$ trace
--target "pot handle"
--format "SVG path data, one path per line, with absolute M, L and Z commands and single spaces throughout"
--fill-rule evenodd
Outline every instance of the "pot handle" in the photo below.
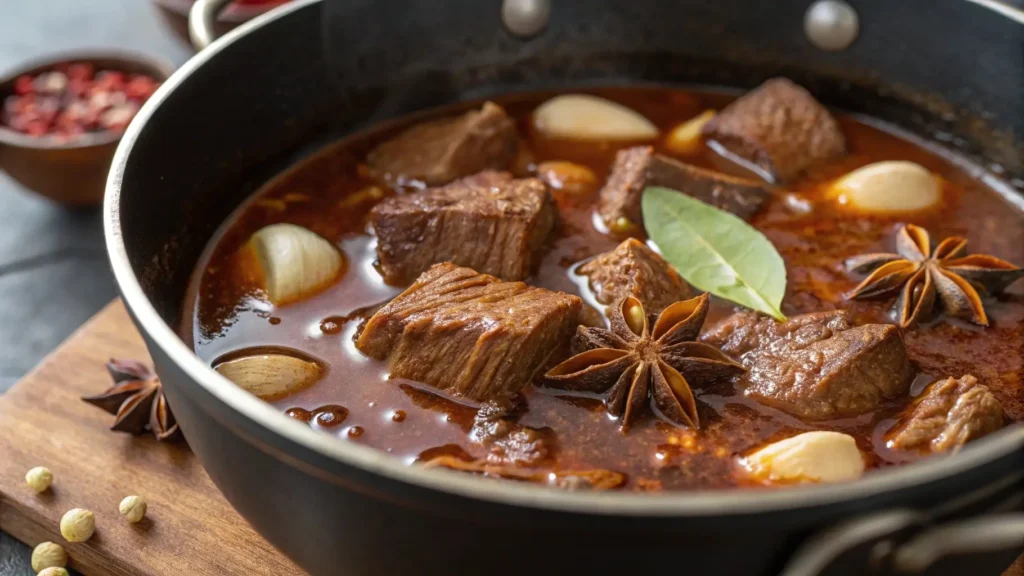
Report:
M 202 50 L 217 39 L 216 22 L 218 16 L 233 0 L 196 0 L 192 6 L 189 13 L 188 24 L 190 39 L 196 50 Z
M 1020 513 L 1024 500 L 1020 486 L 1021 474 L 1015 474 L 970 493 L 928 513 L 906 509 L 889 510 L 846 521 L 816 534 L 803 543 L 781 572 L 779 576 L 827 576 L 843 574 L 905 575 L 962 574 L 960 570 L 951 571 L 946 562 L 982 567 L 1007 566 L 1024 550 L 1024 514 Z M 986 513 L 974 515 L 966 511 L 993 497 L 998 503 Z

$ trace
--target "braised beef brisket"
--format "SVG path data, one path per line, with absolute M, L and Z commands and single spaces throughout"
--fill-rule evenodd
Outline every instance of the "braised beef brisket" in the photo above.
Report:
M 749 371 L 740 378 L 746 394 L 766 404 L 808 419 L 823 419 L 856 415 L 878 408 L 882 401 L 906 394 L 914 374 L 898 329 L 888 324 L 853 325 L 844 310 L 801 315 L 782 322 L 751 312 L 737 313 L 703 336 L 701 340 L 719 347 L 725 353 L 738 359 Z
M 968 374 L 957 379 L 949 378 L 931 383 L 907 410 L 895 428 L 890 443 L 895 449 L 941 452 L 955 450 L 969 441 L 976 439 L 1001 428 L 1006 423 L 1002 406 L 987 387 L 978 383 L 976 378 Z
M 500 106 L 487 101 L 480 110 L 471 110 L 461 115 L 417 124 L 379 145 L 368 154 L 367 162 L 377 177 L 390 182 L 416 181 L 430 185 L 441 185 L 486 169 L 507 169 L 517 153 L 519 142 L 514 122 Z
M 671 265 L 643 242 L 630 237 L 613 250 L 599 255 L 579 268 L 578 273 L 589 277 L 591 289 L 600 303 L 610 305 L 630 294 L 639 299 L 648 313 L 657 314 L 672 303 L 692 297 L 690 289 Z
M 790 180 L 816 164 L 844 154 L 846 150 L 846 143 L 838 122 L 807 90 L 787 79 L 775 77 L 730 104 L 704 126 L 703 133 L 706 138 L 716 141 L 732 153 L 759 166 L 778 182 Z
M 653 152 L 651 147 L 639 146 L 618 151 L 609 178 L 599 194 L 598 212 L 606 222 L 612 223 L 622 216 L 637 224 L 642 222 L 641 199 L 645 186 L 661 186 L 679 191 L 748 220 L 772 194 L 771 188 L 754 181 L 738 178 L 690 165 Z
M 508 173 L 485 171 L 438 188 L 391 197 L 377 204 L 371 211 L 371 220 L 377 236 L 378 267 L 386 282 L 398 285 L 407 283 L 436 263 L 451 262 L 508 280 L 521 280 L 530 274 L 538 253 L 555 224 L 556 210 L 550 192 L 538 179 L 513 179 Z
M 433 265 L 406 290 L 370 318 L 356 341 L 356 347 L 368 356 L 389 360 L 391 376 L 418 381 L 475 401 L 486 401 L 509 397 L 529 382 L 535 372 L 559 343 L 568 339 L 575 329 L 582 302 L 577 296 L 529 286 L 521 282 L 503 282 L 492 276 L 449 263 Z

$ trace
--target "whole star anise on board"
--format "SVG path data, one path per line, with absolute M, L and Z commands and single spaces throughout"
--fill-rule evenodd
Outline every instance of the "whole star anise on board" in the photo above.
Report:
M 908 223 L 897 233 L 896 254 L 886 253 L 867 254 L 847 259 L 846 266 L 853 273 L 871 273 L 849 294 L 852 299 L 882 298 L 900 292 L 894 309 L 901 327 L 907 328 L 931 318 L 939 306 L 950 316 L 966 319 L 980 325 L 987 326 L 989 321 L 981 298 L 982 294 L 998 294 L 1024 274 L 1024 270 L 994 256 L 979 254 L 964 256 L 967 239 L 957 236 L 946 238 L 932 250 L 930 235 L 925 229 Z
M 139 361 L 111 359 L 107 364 L 107 369 L 115 384 L 100 395 L 83 397 L 82 400 L 99 407 L 117 416 L 111 430 L 136 434 L 150 430 L 159 441 L 170 441 L 180 437 L 180 431 L 175 419 L 166 401 L 159 378 L 145 365 Z
M 694 341 L 701 328 L 708 310 L 709 301 L 707 293 L 692 299 L 678 302 L 666 307 L 656 319 L 649 318 L 639 300 L 631 296 L 626 297 L 610 308 L 610 329 L 580 326 L 573 340 L 574 356 L 551 369 L 543 376 L 547 385 L 561 390 L 607 394 L 605 402 L 609 413 L 622 418 L 621 425 L 624 432 L 634 422 L 647 404 L 653 404 L 660 415 L 677 425 L 699 428 L 699 420 L 691 383 L 711 383 L 744 372 L 744 368 L 710 345 Z

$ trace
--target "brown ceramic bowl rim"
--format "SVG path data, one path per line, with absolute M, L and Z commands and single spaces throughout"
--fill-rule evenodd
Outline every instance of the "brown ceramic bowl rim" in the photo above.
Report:
M 120 70 L 124 68 L 137 68 L 150 75 L 162 83 L 173 73 L 175 67 L 169 60 L 150 55 L 117 50 L 90 50 L 64 51 L 41 56 L 27 61 L 0 77 L 0 96 L 6 94 L 8 88 L 20 76 L 27 74 L 35 74 L 50 70 L 61 64 L 84 62 L 116 62 L 119 64 L 108 66 L 113 70 Z M 50 135 L 34 136 L 23 134 L 0 124 L 0 144 L 40 150 L 66 150 L 98 147 L 116 142 L 122 138 L 125 130 L 109 131 L 87 134 L 70 140 L 59 140 Z
M 268 0 L 267 4 L 251 5 L 241 5 L 233 3 L 220 13 L 217 20 L 227 23 L 239 23 L 247 21 L 268 11 L 287 3 L 292 0 Z M 155 4 L 176 14 L 187 17 L 191 6 L 195 0 L 152 0 Z
M 851 502 L 901 490 L 909 490 L 1014 455 L 1024 444 L 1024 425 L 1016 424 L 978 440 L 957 453 L 941 458 L 927 458 L 915 463 L 875 471 L 856 481 L 847 483 L 799 485 L 766 490 L 741 488 L 667 492 L 662 494 L 572 491 L 510 482 L 495 482 L 448 470 L 411 466 L 386 452 L 360 444 L 341 441 L 303 424 L 234 384 L 201 360 L 162 316 L 147 295 L 129 257 L 122 226 L 121 199 L 123 177 L 134 148 L 152 115 L 203 65 L 250 32 L 300 10 L 316 5 L 323 0 L 293 0 L 287 7 L 263 15 L 236 28 L 185 63 L 143 106 L 116 151 L 108 179 L 103 209 L 106 245 L 112 269 L 123 299 L 140 331 L 148 335 L 147 345 L 157 349 L 179 368 L 189 382 L 259 427 L 273 439 L 274 447 L 259 447 L 282 459 L 282 447 L 298 446 L 335 461 L 389 479 L 437 491 L 490 502 L 579 513 L 610 515 L 677 516 L 716 516 L 757 513 Z M 1012 18 L 1024 26 L 1024 11 L 1012 13 Z M 968 0 L 991 8 L 988 0 Z

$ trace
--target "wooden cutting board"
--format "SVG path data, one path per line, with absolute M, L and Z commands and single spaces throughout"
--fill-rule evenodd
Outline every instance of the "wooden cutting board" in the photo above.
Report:
M 159 443 L 150 435 L 136 437 L 109 431 L 113 416 L 80 400 L 81 396 L 100 392 L 112 384 L 104 365 L 110 357 L 133 358 L 150 363 L 145 347 L 121 302 L 116 300 L 95 316 L 0 399 L 0 528 L 31 546 L 47 539 L 63 545 L 69 554 L 70 566 L 88 576 L 219 576 L 288 575 L 304 573 L 257 534 L 225 501 L 185 443 Z M 95 535 L 86 543 L 68 543 L 59 535 L 59 520 L 65 511 L 79 506 L 95 512 L 97 527 Z M 128 524 L 117 512 L 121 498 L 136 493 L 148 500 L 147 518 L 137 525 Z M 41 464 L 54 473 L 53 490 L 38 496 L 24 484 L 25 471 Z
M 114 417 L 79 400 L 81 396 L 98 393 L 111 384 L 104 364 L 112 357 L 150 361 L 144 345 L 119 299 L 106 307 L 0 399 L 0 528 L 31 546 L 47 539 L 61 544 L 68 551 L 71 566 L 88 576 L 147 576 L 283 576 L 304 573 L 257 535 L 223 498 L 185 444 L 157 443 L 150 435 L 135 437 L 108 431 Z M 59 519 L 67 509 L 82 507 L 95 511 L 97 533 L 86 543 L 68 543 L 59 535 Z M 128 494 L 141 494 L 149 503 L 147 519 L 138 525 L 127 524 L 118 514 L 118 502 Z M 52 491 L 38 496 L 23 484 L 26 470 L 44 464 L 55 474 Z M 1024 576 L 1024 556 L 1004 576 Z

